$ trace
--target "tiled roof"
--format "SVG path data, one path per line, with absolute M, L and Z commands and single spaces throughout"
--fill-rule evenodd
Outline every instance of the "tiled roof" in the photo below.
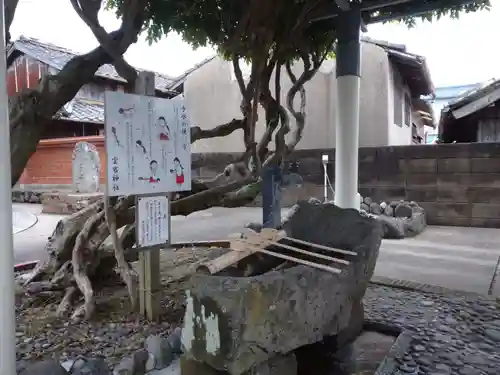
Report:
M 50 66 L 60 71 L 69 60 L 78 55 L 78 53 L 65 48 L 48 43 L 42 42 L 37 39 L 22 36 L 12 43 L 8 51 L 9 56 L 16 50 L 21 52 Z M 156 86 L 156 90 L 167 93 L 171 91 L 171 87 L 175 85 L 175 78 L 163 74 L 155 73 L 156 77 L 155 82 Z M 107 64 L 98 69 L 96 76 L 122 82 L 127 82 L 116 71 L 113 65 Z
M 80 98 L 75 98 L 64 106 L 58 113 L 54 118 L 78 122 L 82 122 L 97 123 L 101 124 L 104 123 L 104 103 L 97 101 L 93 101 Z
M 178 87 L 183 83 L 184 83 L 189 75 L 203 66 L 213 60 L 216 56 L 217 55 L 212 55 L 214 56 L 209 57 L 197 64 L 192 67 L 179 76 L 175 78 L 173 83 L 171 86 L 172 90 Z

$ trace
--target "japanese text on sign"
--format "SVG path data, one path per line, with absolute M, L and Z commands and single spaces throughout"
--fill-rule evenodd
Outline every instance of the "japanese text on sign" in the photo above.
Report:
M 163 196 L 157 196 L 153 197 L 138 197 L 138 246 L 141 247 L 151 246 L 168 243 L 170 238 L 169 211 L 169 201 L 167 197 Z

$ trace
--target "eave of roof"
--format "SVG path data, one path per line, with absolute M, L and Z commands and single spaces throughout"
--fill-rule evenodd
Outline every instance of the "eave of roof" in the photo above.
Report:
M 425 57 L 407 52 L 406 50 L 406 46 L 401 44 L 395 44 L 385 41 L 378 40 L 367 37 L 361 38 L 365 42 L 374 44 L 384 49 L 387 53 L 390 60 L 397 65 L 400 72 L 404 77 L 412 92 L 412 96 L 418 97 L 421 96 L 425 96 L 434 94 L 435 88 L 431 78 L 429 69 Z
M 458 110 L 476 101 L 486 97 L 489 95 L 494 93 L 500 89 L 500 80 L 491 80 L 486 83 L 476 88 L 467 91 L 457 98 L 449 103 L 442 109 L 439 124 L 439 135 L 449 132 L 456 120 L 453 112 Z M 484 108 L 484 106 L 479 106 L 473 111 L 475 112 Z
M 79 54 L 68 49 L 48 43 L 42 42 L 36 39 L 22 36 L 17 40 L 12 42 L 7 54 L 8 63 L 12 62 L 16 56 L 16 52 L 26 55 L 43 63 L 57 70 L 61 70 L 67 62 Z M 155 72 L 155 82 L 156 90 L 164 94 L 178 94 L 171 88 L 175 82 L 175 78 L 167 75 Z M 116 72 L 114 66 L 107 64 L 100 67 L 94 76 L 111 80 L 118 82 L 125 83 L 128 82 Z

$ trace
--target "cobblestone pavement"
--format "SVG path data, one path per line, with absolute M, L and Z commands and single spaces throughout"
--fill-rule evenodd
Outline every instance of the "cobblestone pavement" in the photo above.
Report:
M 368 321 L 395 326 L 403 331 L 403 335 L 397 343 L 391 356 L 376 374 L 413 375 L 498 375 L 500 371 L 500 314 L 498 302 L 494 299 L 476 295 L 455 293 L 441 294 L 418 291 L 413 291 L 379 285 L 372 285 L 368 288 L 365 300 L 365 316 Z

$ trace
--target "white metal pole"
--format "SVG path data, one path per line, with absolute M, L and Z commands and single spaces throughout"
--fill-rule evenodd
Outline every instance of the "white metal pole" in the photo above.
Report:
M 328 154 L 327 156 L 326 154 L 322 156 L 323 167 L 324 175 L 324 202 L 326 203 L 328 200 L 328 176 L 327 172 Z
M 4 0 L 0 0 L 0 80 L 0 160 L 2 165 L 0 177 L 1 182 L 0 187 L 0 237 L 2 244 L 0 251 L 0 287 L 3 291 L 2 302 L 0 308 L 0 375 L 16 375 L 15 317 L 14 280 L 14 264 L 12 230 L 12 204 L 11 181 L 10 134 L 9 114 L 7 90 L 6 68 L 5 23 Z
M 336 127 L 335 172 L 335 204 L 342 208 L 352 208 L 360 210 L 360 198 L 358 194 L 358 160 L 360 93 L 361 59 L 360 31 L 361 21 L 361 14 L 359 7 L 340 13 L 338 20 L 338 35 L 336 63 L 337 86 Z
M 346 76 L 337 77 L 337 88 L 338 92 L 337 103 L 336 149 L 335 170 L 336 175 L 335 182 L 335 204 L 340 207 L 345 208 L 352 208 L 359 209 L 358 184 L 358 159 L 359 125 L 359 110 L 360 78 L 356 76 Z

